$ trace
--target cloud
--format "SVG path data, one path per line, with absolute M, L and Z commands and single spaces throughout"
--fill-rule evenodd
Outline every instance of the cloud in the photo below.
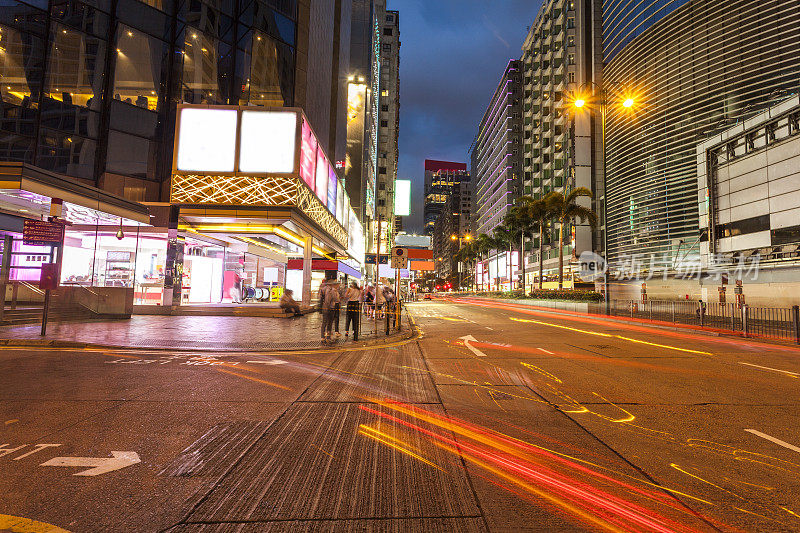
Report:
M 468 149 L 477 132 L 479 122 L 509 60 L 520 58 L 523 40 L 539 9 L 539 0 L 389 0 L 389 8 L 400 11 L 401 58 L 400 89 L 401 108 L 399 177 L 412 179 L 412 216 L 406 219 L 407 229 L 422 230 L 422 220 L 424 159 L 428 158 L 468 162 Z

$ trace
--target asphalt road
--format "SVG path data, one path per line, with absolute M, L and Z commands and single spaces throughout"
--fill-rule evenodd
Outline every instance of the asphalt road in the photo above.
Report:
M 466 300 L 423 302 L 410 306 L 423 338 L 381 348 L 284 354 L 0 349 L 0 531 L 143 531 L 197 532 L 332 531 L 800 531 L 800 349 L 511 305 Z

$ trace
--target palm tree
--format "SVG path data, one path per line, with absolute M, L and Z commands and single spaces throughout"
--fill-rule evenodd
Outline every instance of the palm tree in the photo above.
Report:
M 552 215 L 559 223 L 559 289 L 563 289 L 563 252 L 564 228 L 567 223 L 574 222 L 575 219 L 579 219 L 581 223 L 588 220 L 591 226 L 595 227 L 598 219 L 597 214 L 590 208 L 582 206 L 577 203 L 578 198 L 583 197 L 591 198 L 593 195 L 591 191 L 584 187 L 578 187 L 569 192 L 566 196 L 560 192 L 551 192 L 544 199 Z
M 533 232 L 536 222 L 532 220 L 524 204 L 517 204 L 510 210 L 506 220 L 506 224 L 513 228 L 519 239 L 519 247 L 520 269 L 519 286 L 524 292 L 525 288 L 525 239 L 526 235 Z
M 474 265 L 477 254 L 474 240 L 469 240 L 459 249 L 454 256 L 455 259 L 460 262 Z
M 530 226 L 531 230 L 535 229 L 538 233 L 538 257 L 539 261 L 538 288 L 541 290 L 543 286 L 543 251 L 544 235 L 547 225 L 547 221 L 551 218 L 552 214 L 551 208 L 545 199 L 537 199 L 529 196 L 525 196 L 518 199 L 518 204 L 525 213 L 524 217 L 530 221 Z
M 509 213 L 502 224 L 494 229 L 495 238 L 499 237 L 499 241 L 507 247 L 508 254 L 507 267 L 508 273 L 509 289 L 513 291 L 512 270 L 512 262 L 513 249 L 519 244 L 522 237 L 522 230 L 513 213 Z
M 475 239 L 474 243 L 475 249 L 482 262 L 483 258 L 483 254 L 489 254 L 494 247 L 494 243 L 493 239 L 489 236 L 485 234 L 481 234 Z

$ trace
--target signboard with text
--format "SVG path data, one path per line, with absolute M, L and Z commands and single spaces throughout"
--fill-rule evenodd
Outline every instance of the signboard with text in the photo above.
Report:
M 52 245 L 64 243 L 64 224 L 38 220 L 26 219 L 23 224 L 23 243 L 26 245 Z

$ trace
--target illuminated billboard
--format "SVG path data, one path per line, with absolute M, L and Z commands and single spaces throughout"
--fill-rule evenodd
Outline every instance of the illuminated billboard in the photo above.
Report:
M 188 108 L 182 110 L 179 129 L 176 162 L 176 168 L 181 171 L 201 171 L 230 173 L 234 171 L 236 152 L 236 134 L 238 115 L 236 110 L 218 109 Z
M 411 180 L 399 180 L 395 180 L 395 210 L 394 214 L 397 216 L 409 216 L 411 208 Z
M 317 141 L 308 122 L 304 119 L 302 123 L 302 139 L 300 159 L 300 175 L 304 182 L 310 187 L 312 191 L 315 190 L 315 169 L 316 165 Z
M 327 208 L 335 217 L 337 214 L 337 198 L 338 186 L 337 188 L 338 180 L 334 168 L 329 166 L 328 183 Z
M 328 175 L 328 166 L 327 161 L 323 152 L 320 149 L 317 156 L 316 175 L 316 194 L 322 203 L 327 206 Z
M 292 112 L 262 111 L 243 111 L 241 121 L 239 168 L 240 172 L 267 173 L 292 173 L 294 169 L 297 117 L 296 113 Z
M 357 217 L 350 217 L 351 207 L 344 186 L 310 125 L 300 109 L 290 108 L 243 107 L 179 104 L 170 188 L 170 201 L 175 204 L 193 204 L 285 206 L 296 206 L 343 245 L 348 242 L 348 233 L 353 222 L 360 226 Z

